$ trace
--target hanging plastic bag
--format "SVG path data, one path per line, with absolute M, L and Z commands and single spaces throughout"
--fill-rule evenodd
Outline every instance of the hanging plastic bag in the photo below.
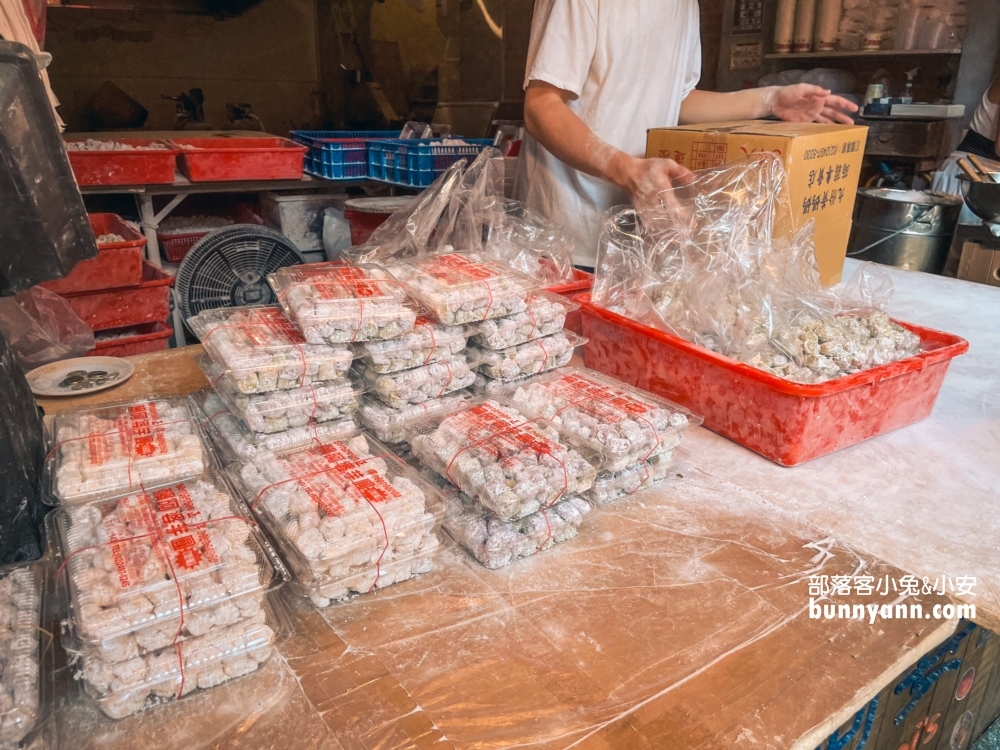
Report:
M 83 321 L 63 298 L 43 288 L 35 286 L 15 296 L 0 299 L 0 329 L 23 370 L 28 371 L 50 362 L 84 355 L 95 347 L 94 331 Z

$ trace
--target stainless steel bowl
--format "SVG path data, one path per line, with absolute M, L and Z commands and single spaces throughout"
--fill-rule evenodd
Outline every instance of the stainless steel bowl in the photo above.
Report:
M 960 174 L 965 200 L 969 208 L 978 216 L 986 222 L 993 224 L 1000 224 L 1000 182 L 975 182 Z

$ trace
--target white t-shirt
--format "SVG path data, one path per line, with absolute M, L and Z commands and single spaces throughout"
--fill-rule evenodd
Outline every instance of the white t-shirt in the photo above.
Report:
M 536 0 L 526 69 L 525 88 L 531 80 L 541 81 L 573 93 L 569 106 L 599 138 L 632 156 L 644 156 L 647 129 L 677 125 L 682 100 L 694 89 L 700 77 L 701 55 L 698 0 Z M 594 266 L 601 214 L 610 207 L 628 202 L 627 196 L 615 186 L 568 167 L 528 136 L 522 148 L 517 187 L 518 198 L 550 219 L 574 231 L 577 241 L 576 264 Z
M 970 129 L 992 141 L 996 140 L 998 120 L 998 112 L 1000 112 L 1000 104 L 991 102 L 989 98 L 990 87 L 983 94 L 982 100 L 974 114 L 970 124 Z

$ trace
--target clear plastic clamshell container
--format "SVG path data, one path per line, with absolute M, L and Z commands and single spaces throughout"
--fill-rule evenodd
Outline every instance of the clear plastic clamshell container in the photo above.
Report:
M 183 398 L 173 398 L 102 407 L 58 414 L 48 425 L 51 449 L 46 459 L 46 474 L 50 494 L 63 504 L 85 502 L 138 488 L 170 483 L 200 474 L 208 465 L 208 455 L 197 420 Z
M 504 520 L 517 520 L 549 507 L 561 500 L 584 493 L 591 487 L 598 471 L 591 465 L 592 456 L 565 443 L 551 426 L 531 421 L 515 409 L 492 400 L 484 400 L 446 416 L 426 420 L 414 431 L 410 444 L 413 454 L 423 465 L 450 480 L 453 484 Z
M 508 266 L 495 261 L 488 261 L 475 254 L 448 253 L 421 257 L 389 264 L 388 269 L 425 308 L 443 325 L 458 325 L 510 315 L 526 310 L 526 298 L 539 286 L 538 282 L 513 270 Z
M 42 603 L 46 571 L 42 564 L 19 565 L 0 568 L 0 747 L 15 746 L 25 738 L 40 721 L 43 707 L 41 698 L 42 670 Z
M 292 449 L 312 443 L 343 439 L 353 436 L 358 430 L 356 422 L 351 418 L 309 425 L 271 434 L 258 434 L 251 432 L 242 420 L 230 412 L 215 392 L 209 389 L 203 389 L 190 397 L 203 415 L 202 423 L 223 465 L 254 457 L 260 452 Z
M 188 319 L 188 325 L 201 342 L 206 352 L 230 378 L 237 390 L 245 395 L 291 389 L 345 377 L 354 358 L 354 353 L 345 347 L 336 348 L 326 343 L 309 344 L 278 307 L 208 309 Z
M 263 455 L 228 469 L 246 499 L 277 543 L 294 574 L 294 586 L 320 608 L 354 594 L 364 594 L 429 571 L 439 542 L 436 531 L 443 510 L 438 492 L 383 445 L 363 433 L 349 440 L 312 445 L 292 451 Z
M 281 433 L 293 428 L 351 419 L 356 411 L 362 388 L 349 380 L 333 381 L 294 389 L 261 394 L 248 395 L 239 392 L 227 374 L 219 372 L 217 365 L 208 357 L 201 355 L 195 360 L 231 413 L 243 421 L 250 431 L 261 435 Z
M 400 409 L 393 408 L 368 395 L 362 397 L 357 416 L 361 424 L 379 440 L 390 445 L 405 443 L 408 439 L 410 430 L 413 426 L 430 417 L 449 413 L 464 406 L 469 400 L 469 392 L 461 391 L 440 398 L 406 406 Z
M 562 331 L 546 337 L 533 340 L 517 346 L 502 350 L 485 349 L 470 344 L 469 349 L 470 356 L 480 360 L 479 371 L 486 376 L 494 379 L 507 381 L 537 374 L 568 365 L 572 358 L 576 347 L 586 343 L 586 339 L 568 331 Z
M 507 381 L 490 378 L 479 372 L 470 390 L 478 398 L 486 398 L 501 399 L 513 392 L 519 386 L 532 381 L 539 376 L 527 375 Z
M 441 398 L 453 392 L 467 388 L 473 384 L 476 378 L 476 363 L 470 363 L 465 353 L 446 360 L 405 371 L 392 373 L 377 373 L 360 364 L 356 366 L 355 371 L 366 392 L 374 396 L 393 408 L 403 409 L 412 404 L 418 404 Z
M 347 265 L 334 263 L 320 263 L 281 268 L 269 275 L 268 280 L 285 312 L 301 331 L 308 343 L 340 343 L 395 339 L 412 330 L 417 316 L 417 307 L 409 301 L 406 290 L 381 266 L 374 264 Z
M 527 298 L 525 311 L 504 317 L 483 321 L 472 325 L 473 332 L 470 338 L 470 342 L 487 349 L 500 350 L 519 345 L 529 341 L 556 333 L 563 330 L 568 313 L 578 309 L 580 306 L 561 295 L 543 291 L 535 291 Z
M 109 663 L 93 653 L 85 652 L 77 661 L 78 674 L 85 690 L 108 717 L 120 719 L 148 708 L 185 697 L 196 691 L 208 689 L 257 671 L 273 654 L 275 642 L 287 631 L 288 626 L 279 604 L 268 598 L 253 616 L 163 649 L 116 663 Z
M 566 368 L 530 381 L 508 395 L 508 403 L 530 417 L 550 423 L 573 445 L 589 450 L 598 457 L 597 468 L 602 471 L 618 472 L 638 462 L 647 461 L 659 454 L 669 452 L 681 442 L 683 432 L 690 426 L 701 424 L 701 418 L 684 408 L 667 400 L 586 368 Z
M 110 664 L 124 662 L 255 617 L 263 604 L 266 592 L 282 584 L 288 575 L 239 501 L 232 496 L 227 484 L 212 471 L 192 480 L 83 505 L 62 508 L 54 513 L 51 522 L 61 557 L 61 584 L 67 595 L 69 616 L 63 629 L 63 646 L 72 653 L 85 653 Z
M 389 373 L 412 369 L 436 362 L 450 359 L 462 353 L 466 347 L 467 333 L 463 326 L 443 326 L 422 315 L 417 318 L 413 331 L 396 339 L 385 341 L 370 341 L 359 344 L 357 350 L 362 362 L 368 370 L 378 373 Z
M 670 477 L 675 471 L 684 452 L 680 449 L 673 449 L 656 454 L 647 460 L 634 463 L 618 471 L 600 471 L 591 488 L 584 496 L 595 506 L 602 506 L 633 494 L 641 490 L 654 486 Z
M 441 477 L 428 470 L 424 475 L 442 489 L 446 510 L 442 525 L 452 538 L 486 568 L 499 569 L 521 558 L 529 557 L 575 537 L 585 517 L 592 509 L 591 503 L 580 497 L 572 497 L 561 500 L 552 506 L 515 521 L 504 521 Z

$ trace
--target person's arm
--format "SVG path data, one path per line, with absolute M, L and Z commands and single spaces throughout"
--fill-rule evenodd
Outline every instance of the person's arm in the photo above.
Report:
M 987 98 L 992 103 L 1000 103 L 1000 76 L 996 76 L 992 82 L 988 90 Z M 994 135 L 995 149 L 995 154 L 1000 158 L 1000 116 L 997 117 L 996 131 Z
M 569 166 L 618 186 L 628 194 L 638 209 L 659 203 L 658 193 L 671 187 L 675 181 L 684 180 L 692 172 L 669 159 L 644 159 L 631 156 L 608 144 L 596 136 L 567 104 L 574 96 L 569 92 L 541 81 L 532 80 L 526 88 L 524 111 L 526 128 L 531 136 L 555 156 Z
M 857 106 L 843 97 L 832 95 L 830 91 L 810 84 L 797 84 L 788 86 L 774 86 L 724 93 L 694 90 L 682 101 L 679 124 L 694 124 L 746 119 L 757 119 L 773 115 L 783 120 L 793 122 L 814 122 L 854 124 L 850 114 L 858 110 Z

